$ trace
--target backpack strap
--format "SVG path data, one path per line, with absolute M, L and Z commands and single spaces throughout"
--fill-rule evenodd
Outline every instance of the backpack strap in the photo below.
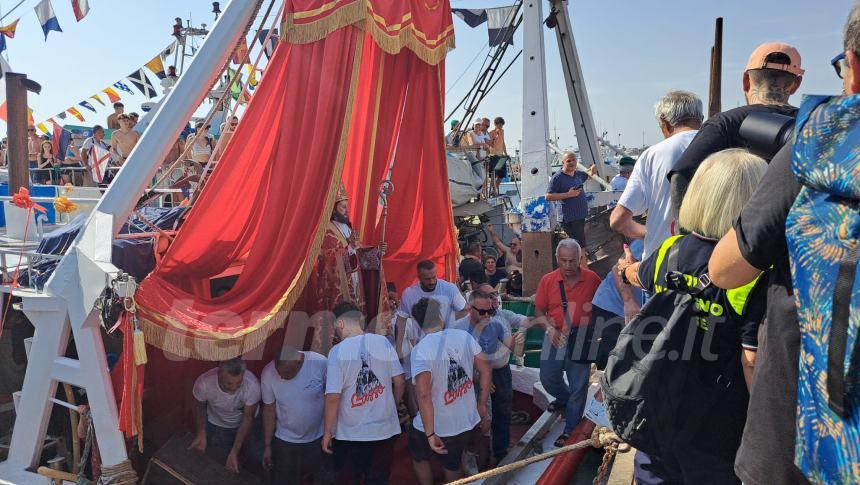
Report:
M 829 339 L 827 361 L 827 388 L 829 399 L 829 407 L 839 416 L 844 419 L 848 419 L 848 411 L 845 378 L 845 361 L 851 303 L 860 248 L 855 246 L 847 258 L 840 263 L 837 280 L 834 289 L 832 304 L 832 318 Z
M 564 285 L 564 279 L 558 281 L 560 296 L 563 308 L 565 325 L 568 331 L 572 330 L 568 308 L 568 302 Z

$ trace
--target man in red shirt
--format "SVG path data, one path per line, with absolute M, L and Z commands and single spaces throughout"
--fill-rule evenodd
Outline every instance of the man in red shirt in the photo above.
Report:
M 544 276 L 539 283 L 535 299 L 535 323 L 541 325 L 546 332 L 541 355 L 540 380 L 546 391 L 556 399 L 549 407 L 553 410 L 563 410 L 566 422 L 563 434 L 555 442 L 556 446 L 563 446 L 571 431 L 583 414 L 587 395 L 587 387 L 591 364 L 571 361 L 567 357 L 568 336 L 571 327 L 588 326 L 590 319 L 592 299 L 601 282 L 597 274 L 580 266 L 581 248 L 575 239 L 563 239 L 556 248 L 556 258 L 558 269 Z M 564 318 L 566 309 L 568 318 Z M 567 378 L 567 384 L 564 379 L 564 373 Z

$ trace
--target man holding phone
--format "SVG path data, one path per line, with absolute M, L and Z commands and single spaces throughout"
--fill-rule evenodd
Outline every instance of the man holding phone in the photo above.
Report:
M 585 222 L 588 210 L 588 204 L 583 188 L 584 183 L 596 172 L 596 166 L 591 167 L 586 171 L 577 170 L 577 161 L 575 153 L 567 151 L 562 155 L 562 170 L 558 172 L 552 177 L 546 197 L 547 201 L 561 201 L 563 217 L 562 226 L 569 237 L 576 240 L 583 249 L 586 245 Z

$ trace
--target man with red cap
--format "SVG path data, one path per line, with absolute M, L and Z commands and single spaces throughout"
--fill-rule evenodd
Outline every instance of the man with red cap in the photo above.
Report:
M 801 57 L 797 49 L 787 44 L 779 42 L 767 42 L 757 47 L 750 57 L 742 78 L 742 85 L 748 105 L 722 112 L 707 120 L 669 174 L 673 210 L 676 217 L 688 185 L 698 167 L 709 155 L 725 149 L 744 147 L 745 143 L 739 135 L 740 126 L 747 116 L 753 113 L 766 112 L 795 117 L 798 109 L 788 104 L 790 96 L 796 92 L 800 86 L 804 72 L 801 66 Z

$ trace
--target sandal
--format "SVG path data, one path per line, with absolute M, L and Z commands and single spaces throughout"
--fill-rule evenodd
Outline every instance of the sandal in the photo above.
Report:
M 565 446 L 566 443 L 569 437 L 569 433 L 563 433 L 555 440 L 554 445 L 559 448 Z

